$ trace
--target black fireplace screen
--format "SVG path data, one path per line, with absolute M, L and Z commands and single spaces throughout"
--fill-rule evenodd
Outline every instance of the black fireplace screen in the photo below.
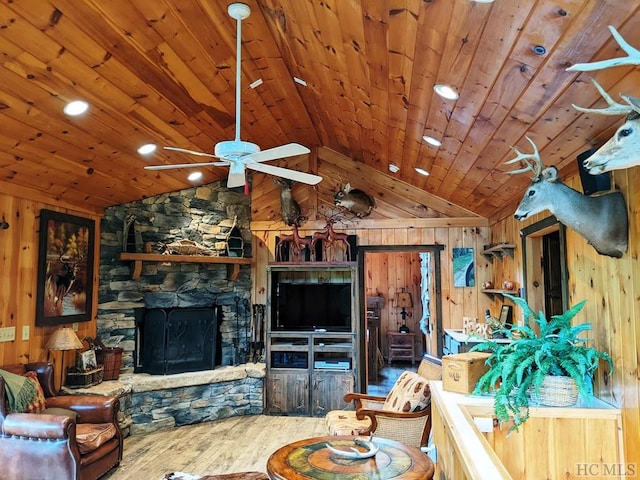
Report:
M 138 314 L 138 350 L 139 367 L 135 370 L 153 374 L 170 374 L 213 369 L 219 362 L 219 329 L 221 321 L 222 310 L 220 306 L 215 306 L 211 308 L 147 308 Z

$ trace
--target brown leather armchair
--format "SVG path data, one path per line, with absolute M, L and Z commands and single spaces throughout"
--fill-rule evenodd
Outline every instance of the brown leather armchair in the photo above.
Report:
M 78 414 L 77 420 L 69 416 L 28 413 L 9 413 L 4 381 L 0 376 L 0 478 L 10 478 L 14 480 L 48 479 L 57 480 L 93 480 L 102 476 L 121 462 L 123 450 L 123 437 L 117 419 L 120 404 L 117 398 L 98 395 L 56 395 L 53 379 L 53 366 L 45 361 L 23 365 L 0 367 L 13 373 L 22 374 L 29 370 L 36 372 L 45 395 L 47 408 L 61 408 L 74 411 Z M 77 424 L 108 424 L 113 424 L 117 433 L 111 438 L 93 449 L 82 448 L 83 454 L 76 438 Z

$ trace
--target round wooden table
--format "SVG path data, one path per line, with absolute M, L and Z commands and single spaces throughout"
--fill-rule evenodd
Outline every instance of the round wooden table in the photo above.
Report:
M 267 471 L 272 480 L 292 480 L 307 479 L 330 480 L 359 480 L 364 478 L 376 480 L 402 479 L 409 480 L 431 480 L 434 473 L 434 465 L 428 456 L 416 448 L 407 446 L 395 441 L 374 437 L 373 441 L 380 449 L 374 457 L 363 459 L 349 459 L 335 454 L 325 447 L 328 441 L 332 447 L 349 451 L 349 447 L 364 449 L 355 445 L 353 436 L 327 436 L 306 439 L 283 446 L 271 455 L 267 463 Z

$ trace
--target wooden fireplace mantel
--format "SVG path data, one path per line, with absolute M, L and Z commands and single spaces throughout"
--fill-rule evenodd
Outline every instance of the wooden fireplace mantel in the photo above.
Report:
M 132 272 L 132 279 L 137 280 L 141 274 L 143 261 L 151 262 L 174 263 L 196 263 L 227 264 L 227 278 L 232 281 L 236 280 L 239 274 L 240 265 L 249 265 L 253 262 L 251 258 L 237 257 L 212 256 L 190 255 L 172 255 L 149 253 L 135 253 L 123 252 L 119 254 L 119 260 L 124 261 L 132 261 L 134 265 Z

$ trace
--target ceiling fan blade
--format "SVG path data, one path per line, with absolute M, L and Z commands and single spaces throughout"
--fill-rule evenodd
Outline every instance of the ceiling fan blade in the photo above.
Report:
M 264 173 L 274 175 L 293 180 L 297 182 L 303 183 L 311 185 L 315 185 L 324 179 L 319 176 L 280 167 L 259 163 L 246 163 L 245 167 Z
M 183 164 L 165 165 L 161 165 L 145 166 L 144 169 L 151 170 L 162 170 L 184 168 L 190 168 L 212 166 L 225 166 L 230 164 L 227 162 L 206 162 L 204 163 L 195 163 Z
M 193 155 L 209 157 L 218 158 L 216 155 L 211 154 L 203 152 L 195 151 L 181 148 L 177 147 L 169 147 L 165 146 L 164 149 L 178 152 L 191 154 Z
M 302 145 L 295 143 L 288 144 L 261 151 L 256 153 L 250 154 L 242 157 L 244 161 L 253 162 L 261 162 L 304 154 L 310 153 L 310 149 Z
M 227 188 L 233 188 L 245 185 L 245 172 L 243 164 L 238 162 L 232 162 L 230 165 L 229 175 L 227 181 Z

